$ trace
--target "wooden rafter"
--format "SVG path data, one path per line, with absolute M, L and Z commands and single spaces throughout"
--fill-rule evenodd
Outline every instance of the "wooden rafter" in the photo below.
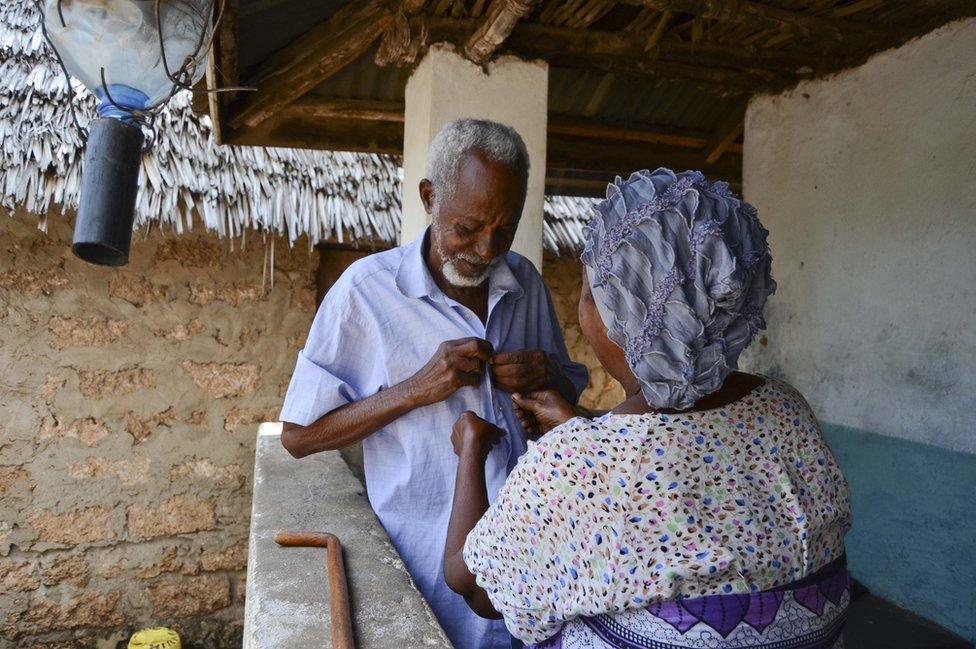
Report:
M 871 25 L 855 21 L 830 18 L 783 9 L 759 2 L 748 0 L 626 0 L 632 4 L 637 4 L 663 11 L 687 13 L 702 17 L 728 21 L 745 20 L 771 28 L 793 30 L 841 38 L 845 35 L 874 36 L 878 34 L 878 29 Z
M 550 117 L 548 125 L 548 133 L 555 135 L 561 135 L 611 141 L 641 142 L 693 149 L 705 149 L 709 141 L 708 134 L 697 131 L 657 125 L 635 124 L 631 125 L 611 124 L 587 120 L 558 117 Z M 733 145 L 725 150 L 731 153 L 741 153 L 741 148 Z
M 237 86 L 239 82 L 238 57 L 238 22 L 239 0 L 226 0 L 217 36 L 218 68 L 220 83 L 227 87 Z M 221 106 L 226 106 L 233 102 L 236 96 L 234 92 L 220 93 Z
M 732 148 L 735 142 L 744 133 L 744 119 L 747 105 L 747 101 L 741 100 L 734 104 L 733 108 L 721 119 L 706 146 L 706 162 L 711 165 L 721 158 L 724 153 Z
M 347 4 L 326 21 L 314 27 L 273 56 L 250 83 L 257 87 L 257 91 L 244 96 L 228 122 L 235 127 L 257 125 L 313 88 L 365 53 L 393 22 L 394 14 L 388 3 L 380 0 L 367 0 Z
M 474 62 L 480 64 L 486 62 L 511 33 L 517 24 L 531 13 L 538 5 L 541 0 L 493 0 L 485 16 L 465 46 L 465 55 Z
M 556 65 L 601 71 L 695 79 L 702 82 L 728 83 L 737 88 L 754 88 L 770 85 L 778 79 L 788 81 L 830 68 L 837 63 L 836 59 L 817 52 L 795 53 L 705 42 L 694 44 L 671 37 L 649 43 L 647 35 L 631 32 L 568 28 L 532 22 L 518 24 L 504 44 L 504 49 L 520 55 L 543 58 Z M 428 42 L 464 42 L 473 27 L 472 21 L 435 18 L 423 23 L 429 29 Z M 647 47 L 653 45 L 653 57 L 647 57 Z M 418 19 L 413 31 L 421 31 Z M 618 70 L 611 69 L 617 61 L 621 65 Z M 592 59 L 592 66 L 585 63 Z
M 660 125 L 644 124 L 616 124 L 556 116 L 548 119 L 548 132 L 552 135 L 639 143 L 660 144 L 674 147 L 712 151 L 708 148 L 713 137 L 710 133 Z M 404 103 L 395 101 L 351 100 L 347 99 L 306 97 L 283 109 L 279 114 L 282 118 L 312 120 L 331 120 L 329 119 L 403 123 L 404 119 Z M 741 147 L 729 142 L 721 152 L 741 153 Z
M 732 180 L 741 179 L 741 156 L 725 156 L 713 163 L 706 163 L 701 150 L 640 142 L 626 142 L 561 136 L 550 133 L 547 138 L 546 163 L 548 172 L 560 172 L 569 176 L 574 172 L 587 172 L 598 171 L 608 178 L 615 174 L 628 174 L 636 169 L 666 166 L 677 169 L 697 169 L 710 176 Z
M 230 88 L 238 85 L 237 59 L 237 36 L 238 0 L 225 0 L 218 31 L 214 40 L 208 61 L 206 73 L 206 85 L 210 88 Z M 214 138 L 217 144 L 224 144 L 224 119 L 225 109 L 233 99 L 234 95 L 233 91 L 207 93 L 208 109 L 212 121 Z
M 674 38 L 655 38 L 632 32 L 573 29 L 533 23 L 523 23 L 514 30 L 509 43 L 514 48 L 529 44 L 534 40 L 550 46 L 555 51 L 571 54 L 647 58 L 641 55 L 651 46 L 657 55 L 658 60 L 725 68 L 739 68 L 749 70 L 761 70 L 776 74 L 794 74 L 797 69 L 803 67 L 822 67 L 824 57 L 815 55 L 799 56 L 788 53 L 712 43 L 692 43 Z
M 652 51 L 656 49 L 667 29 L 673 14 L 669 11 L 662 11 L 659 17 L 656 25 L 654 29 L 647 38 L 644 47 L 645 50 Z
M 571 53 L 554 49 L 550 43 L 534 42 L 521 42 L 517 45 L 513 42 L 512 50 L 523 55 L 548 60 L 553 66 L 602 73 L 613 73 L 635 77 L 678 79 L 692 81 L 701 86 L 709 87 L 732 94 L 756 90 L 777 83 L 777 75 L 761 69 L 751 70 L 712 67 L 659 59 Z
M 335 118 L 368 121 L 404 122 L 404 103 L 395 101 L 355 100 L 311 97 L 305 96 L 282 110 L 282 115 L 327 119 Z

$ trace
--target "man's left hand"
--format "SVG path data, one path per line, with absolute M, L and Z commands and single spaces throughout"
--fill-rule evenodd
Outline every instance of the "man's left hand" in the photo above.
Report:
M 524 349 L 516 351 L 496 354 L 491 358 L 490 365 L 491 376 L 496 387 L 508 392 L 530 392 L 545 389 L 550 381 L 548 356 L 544 351 L 536 349 Z

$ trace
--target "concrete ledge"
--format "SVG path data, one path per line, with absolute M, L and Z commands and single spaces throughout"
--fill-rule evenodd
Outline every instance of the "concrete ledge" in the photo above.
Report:
M 244 640 L 244 649 L 276 649 L 330 646 L 329 600 L 324 549 L 278 547 L 273 540 L 274 533 L 283 530 L 336 533 L 343 545 L 357 644 L 360 649 L 403 647 L 452 647 L 414 584 L 365 497 L 362 484 L 353 476 L 337 451 L 298 460 L 292 459 L 280 444 L 280 424 L 262 424 L 257 437 L 248 566 Z

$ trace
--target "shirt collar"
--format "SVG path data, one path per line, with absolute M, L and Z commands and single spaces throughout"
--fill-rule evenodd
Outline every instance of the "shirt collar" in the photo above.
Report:
M 398 289 L 404 296 L 411 298 L 429 297 L 439 301 L 446 301 L 447 297 L 435 282 L 424 258 L 424 244 L 430 232 L 429 226 L 423 234 L 410 243 L 406 245 L 395 276 L 395 282 Z M 489 278 L 489 303 L 495 301 L 505 294 L 512 293 L 519 297 L 525 293 L 504 256 L 494 267 Z

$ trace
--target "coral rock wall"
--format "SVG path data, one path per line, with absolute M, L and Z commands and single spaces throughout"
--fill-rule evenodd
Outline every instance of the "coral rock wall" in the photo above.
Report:
M 0 500 L 0 647 L 105 647 L 124 642 L 135 628 L 163 624 L 180 630 L 185 647 L 240 647 L 255 432 L 260 421 L 274 420 L 315 308 L 315 270 L 319 259 L 301 244 L 290 250 L 280 239 L 276 245 L 274 290 L 264 281 L 265 246 L 253 239 L 243 253 L 211 234 L 197 233 L 175 238 L 137 232 L 129 265 L 119 270 L 89 266 L 70 255 L 71 227 L 61 217 L 49 218 L 50 233 L 39 233 L 31 216 L 0 214 Z M 591 386 L 582 399 L 586 406 L 608 408 L 622 399 L 621 388 L 601 370 L 579 330 L 576 313 L 580 281 L 579 262 L 547 260 L 544 273 L 572 355 L 591 366 Z M 359 255 L 336 253 L 327 258 L 344 265 Z
M 558 259 L 546 259 L 543 268 L 543 277 L 550 290 L 556 313 L 562 327 L 566 343 L 571 357 L 577 361 L 586 364 L 590 372 L 590 385 L 581 397 L 581 404 L 592 409 L 607 410 L 620 403 L 624 398 L 623 388 L 604 371 L 582 333 L 578 319 L 578 303 L 582 277 L 582 265 L 576 257 Z
M 274 419 L 314 309 L 314 271 L 318 257 L 300 243 L 292 252 L 278 240 L 274 289 L 261 283 L 266 247 L 255 237 L 243 253 L 205 233 L 172 238 L 136 232 L 129 266 L 117 270 L 90 266 L 71 256 L 69 226 L 62 217 L 49 218 L 50 234 L 39 233 L 31 217 L 0 213 L 0 576 L 0 647 L 113 647 L 138 627 L 159 623 L 179 629 L 186 647 L 240 647 L 254 442 L 258 422 Z

